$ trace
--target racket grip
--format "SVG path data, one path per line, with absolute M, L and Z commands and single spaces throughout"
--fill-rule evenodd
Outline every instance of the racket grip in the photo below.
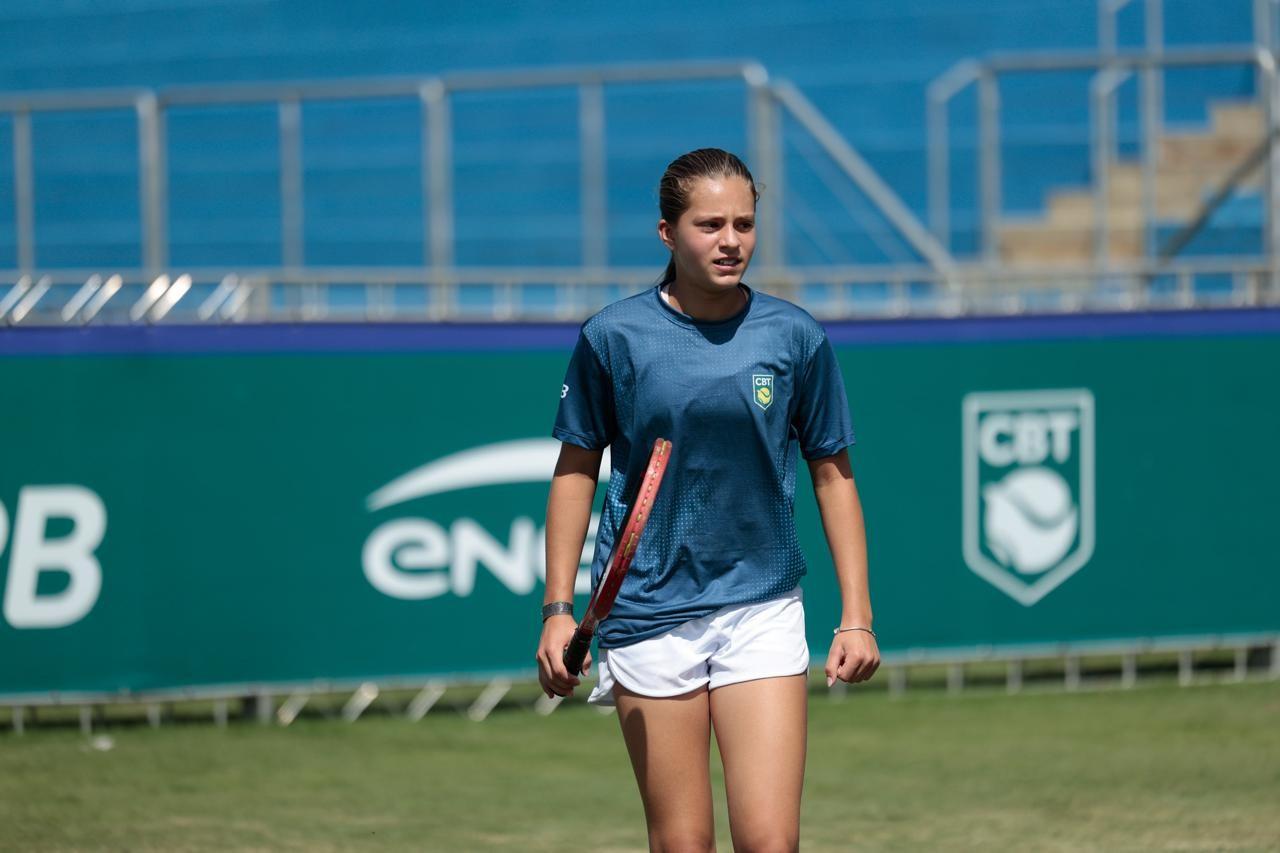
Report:
M 590 648 L 593 633 L 579 628 L 575 632 L 564 653 L 563 662 L 571 675 L 576 676 L 581 674 L 583 663 Z

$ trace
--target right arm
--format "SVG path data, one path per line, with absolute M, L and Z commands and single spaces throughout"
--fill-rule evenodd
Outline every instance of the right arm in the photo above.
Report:
M 563 442 L 551 484 L 546 513 L 546 588 L 544 603 L 573 600 L 575 584 L 596 490 L 603 450 L 589 450 Z M 570 696 L 580 681 L 576 674 L 569 673 L 563 663 L 563 654 L 578 624 L 573 617 L 567 614 L 549 617 L 544 624 L 536 657 L 539 670 L 539 680 L 548 695 Z M 588 673 L 592 659 L 589 653 L 584 661 L 583 672 Z

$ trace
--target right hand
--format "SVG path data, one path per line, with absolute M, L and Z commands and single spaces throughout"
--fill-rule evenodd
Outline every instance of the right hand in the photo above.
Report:
M 549 696 L 569 696 L 580 683 L 577 674 L 569 673 L 563 662 L 563 655 L 578 625 L 570 614 L 558 614 L 550 617 L 545 621 L 536 657 L 539 671 L 539 680 L 543 690 Z M 589 674 L 592 658 L 589 651 L 583 662 L 583 674 Z

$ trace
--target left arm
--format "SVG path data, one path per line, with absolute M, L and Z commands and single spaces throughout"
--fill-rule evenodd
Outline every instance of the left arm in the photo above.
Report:
M 840 627 L 873 627 L 869 591 L 865 526 L 860 502 L 846 450 L 842 449 L 837 454 L 808 462 L 823 525 L 841 593 L 842 609 Z M 829 687 L 836 678 L 850 683 L 864 681 L 874 674 L 881 662 L 875 637 L 865 631 L 845 631 L 834 636 L 826 667 Z

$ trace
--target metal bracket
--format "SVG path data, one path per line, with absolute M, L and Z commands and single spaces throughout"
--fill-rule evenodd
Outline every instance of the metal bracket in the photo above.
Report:
M 512 682 L 504 678 L 498 678 L 491 681 L 467 711 L 467 715 L 473 722 L 480 722 L 484 720 L 512 687 Z
M 341 711 L 343 719 L 350 723 L 355 722 L 368 707 L 379 695 L 378 687 L 371 682 L 365 682 L 359 686 L 346 703 Z
M 296 719 L 309 700 L 311 694 L 303 692 L 298 692 L 291 695 L 276 711 L 277 720 L 281 726 L 288 726 Z
M 443 684 L 436 682 L 431 682 L 425 685 L 422 689 L 411 701 L 406 711 L 406 718 L 413 722 L 419 722 L 446 692 L 446 688 Z

